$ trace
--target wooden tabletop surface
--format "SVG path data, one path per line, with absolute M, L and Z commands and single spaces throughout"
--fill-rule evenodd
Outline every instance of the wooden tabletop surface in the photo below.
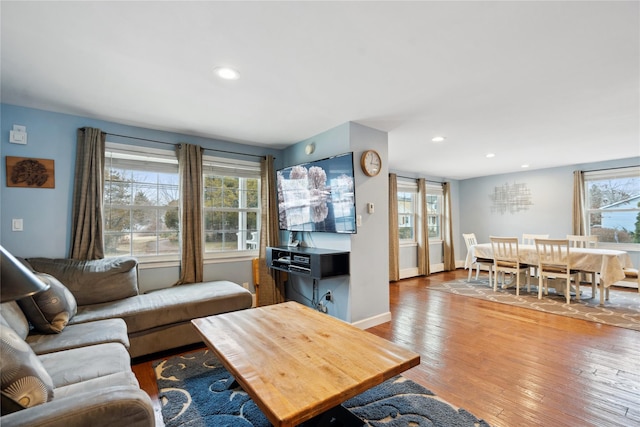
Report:
M 274 305 L 244 310 L 192 320 L 205 342 L 275 426 L 294 426 L 324 412 L 406 370 L 419 364 L 421 358 L 418 354 L 328 315 L 319 312 L 295 302 L 288 302 Z

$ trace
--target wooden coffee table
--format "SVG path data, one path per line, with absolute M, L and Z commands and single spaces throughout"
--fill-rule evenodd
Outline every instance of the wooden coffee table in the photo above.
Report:
M 335 318 L 294 302 L 287 302 L 269 306 L 244 310 L 192 320 L 205 342 L 243 389 L 247 392 L 274 426 L 295 426 L 308 420 L 310 424 L 325 425 L 345 425 L 351 422 L 347 417 L 355 417 L 339 404 L 420 363 L 420 355 Z

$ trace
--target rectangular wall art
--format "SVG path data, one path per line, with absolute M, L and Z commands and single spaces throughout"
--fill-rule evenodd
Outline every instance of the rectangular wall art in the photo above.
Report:
M 55 188 L 55 181 L 54 160 L 50 159 L 42 159 L 19 157 L 6 156 L 6 181 L 8 187 L 45 188 Z

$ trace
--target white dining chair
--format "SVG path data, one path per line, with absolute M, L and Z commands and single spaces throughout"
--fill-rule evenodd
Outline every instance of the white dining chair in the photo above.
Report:
M 550 234 L 533 234 L 523 233 L 522 240 L 522 244 L 527 245 L 535 245 L 535 239 L 548 239 Z M 537 270 L 537 265 L 530 265 L 530 272 L 534 277 L 538 277 Z
M 598 245 L 598 236 L 569 235 L 566 235 L 567 239 L 569 240 L 569 244 L 570 248 L 596 248 Z M 597 286 L 597 272 L 593 271 L 584 271 L 583 269 L 582 273 L 591 276 L 590 282 L 592 289 L 592 298 L 595 298 L 596 294 Z M 582 283 L 578 280 L 578 284 Z
M 499 237 L 491 236 L 490 238 L 494 260 L 494 292 L 497 290 L 498 279 L 502 271 L 502 284 L 504 287 L 505 273 L 515 274 L 516 278 L 516 295 L 519 295 L 520 287 L 520 273 L 525 273 L 527 287 L 527 291 L 530 291 L 530 286 L 529 265 L 520 263 L 519 256 L 518 241 L 518 237 Z
M 569 253 L 569 239 L 536 239 L 535 242 L 538 259 L 538 272 L 539 278 L 538 295 L 538 299 L 542 299 L 542 291 L 544 285 L 545 295 L 548 295 L 548 278 L 560 278 L 565 279 L 565 295 L 567 304 L 570 304 L 571 292 L 571 278 L 575 276 L 577 284 L 579 270 L 571 269 Z M 580 301 L 580 294 L 579 285 L 576 288 L 576 299 Z
M 478 280 L 479 276 L 480 266 L 486 266 L 488 270 L 489 276 L 489 282 L 492 286 L 492 276 L 493 266 L 494 262 L 493 259 L 483 258 L 475 258 L 470 265 L 466 266 L 469 270 L 468 281 L 470 281 L 473 269 L 474 263 L 476 267 L 476 275 L 475 279 Z M 470 233 L 466 234 L 462 233 L 464 239 L 466 247 L 468 253 L 471 249 L 471 247 L 477 244 L 475 233 Z M 469 256 L 466 257 L 469 259 Z
M 522 244 L 531 245 L 535 245 L 535 239 L 547 239 L 549 238 L 549 234 L 531 234 L 523 233 L 522 240 Z

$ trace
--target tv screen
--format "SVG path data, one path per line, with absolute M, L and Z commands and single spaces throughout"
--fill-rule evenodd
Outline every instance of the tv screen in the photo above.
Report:
M 277 186 L 280 230 L 292 231 L 308 231 L 352 234 L 356 232 L 355 187 L 353 160 L 353 153 L 348 153 L 328 158 L 285 168 L 277 171 Z

